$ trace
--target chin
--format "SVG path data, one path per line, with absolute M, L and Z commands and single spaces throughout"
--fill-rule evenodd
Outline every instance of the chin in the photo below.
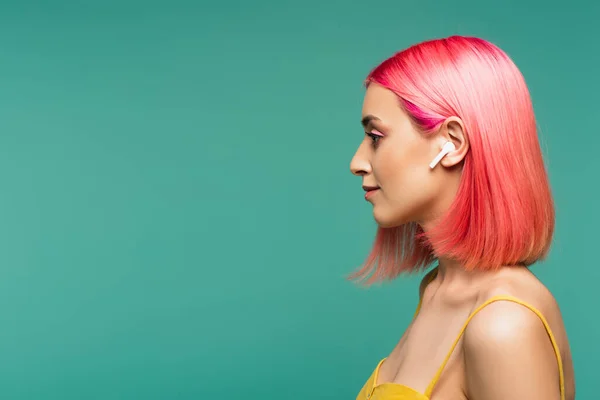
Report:
M 405 218 L 401 215 L 397 215 L 387 214 L 379 212 L 374 208 L 373 214 L 375 221 L 380 228 L 393 228 L 398 227 L 411 221 L 409 220 L 411 219 Z

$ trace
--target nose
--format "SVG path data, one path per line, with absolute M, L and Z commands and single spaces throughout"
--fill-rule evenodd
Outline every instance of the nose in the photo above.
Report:
M 350 163 L 350 169 L 353 175 L 360 176 L 367 175 L 371 173 L 371 164 L 369 159 L 366 153 L 363 149 L 363 145 L 361 144 L 354 155 Z

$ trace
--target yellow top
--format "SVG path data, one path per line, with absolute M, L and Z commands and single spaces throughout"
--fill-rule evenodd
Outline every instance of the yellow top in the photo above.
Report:
M 545 327 L 554 349 L 558 364 L 559 374 L 560 395 L 561 400 L 565 400 L 564 375 L 562 362 L 559 350 L 556 341 L 548 323 L 540 311 L 531 305 L 511 296 L 503 295 L 490 298 L 472 312 L 467 319 L 441 365 L 426 389 L 425 393 L 421 393 L 414 389 L 405 385 L 392 382 L 388 382 L 377 384 L 379 369 L 385 358 L 380 361 L 371 375 L 357 396 L 356 400 L 429 400 L 435 386 L 454 349 L 465 330 L 468 324 L 475 314 L 488 305 L 496 301 L 511 301 L 527 307 L 538 316 Z M 421 298 L 414 315 L 417 315 L 421 306 Z

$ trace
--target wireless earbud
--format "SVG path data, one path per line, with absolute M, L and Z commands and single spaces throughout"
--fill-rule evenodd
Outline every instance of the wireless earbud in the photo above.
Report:
M 430 168 L 433 169 L 440 161 L 440 160 L 450 152 L 456 150 L 455 145 L 450 141 L 449 141 L 445 143 L 440 152 L 430 164 Z

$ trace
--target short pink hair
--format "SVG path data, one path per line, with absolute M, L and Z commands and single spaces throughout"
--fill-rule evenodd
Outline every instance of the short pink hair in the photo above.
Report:
M 415 222 L 392 228 L 378 228 L 373 247 L 362 268 L 351 274 L 349 279 L 362 278 L 373 272 L 367 283 L 392 279 L 400 274 L 417 272 L 426 268 L 439 256 L 450 257 L 460 261 L 467 270 L 492 270 L 504 265 L 529 265 L 546 257 L 552 240 L 555 222 L 553 200 L 537 134 L 536 123 L 530 95 L 522 74 L 505 52 L 481 38 L 454 36 L 419 43 L 395 54 L 371 71 L 364 85 L 374 82 L 396 93 L 401 106 L 425 135 L 433 133 L 447 117 L 456 116 L 462 119 L 471 148 L 465 156 L 460 185 L 455 199 L 447 212 L 426 235 Z

